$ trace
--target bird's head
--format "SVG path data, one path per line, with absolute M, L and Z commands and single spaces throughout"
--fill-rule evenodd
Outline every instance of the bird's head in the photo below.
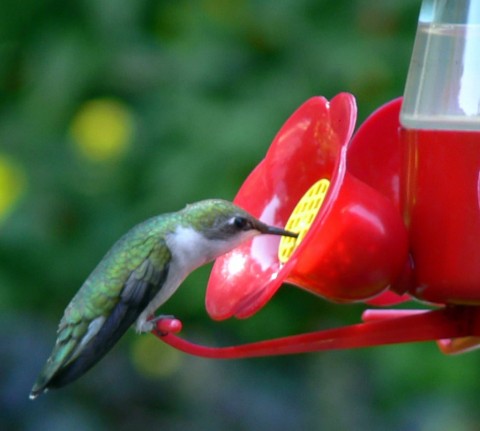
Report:
M 215 253 L 216 257 L 233 249 L 245 241 L 255 236 L 263 234 L 277 235 L 293 237 L 297 237 L 296 233 L 290 232 L 283 229 L 265 224 L 244 210 L 230 202 L 216 199 L 202 201 L 189 205 L 183 210 L 185 219 L 187 219 L 189 224 L 209 242 L 219 247 Z

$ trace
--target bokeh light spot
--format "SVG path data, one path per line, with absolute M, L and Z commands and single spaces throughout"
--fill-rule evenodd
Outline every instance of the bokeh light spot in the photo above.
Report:
M 133 118 L 129 108 L 122 102 L 118 100 L 105 98 L 92 100 L 85 102 L 74 117 L 72 121 L 70 131 L 76 147 L 83 156 L 92 161 L 97 162 L 105 162 L 113 159 L 117 159 L 125 153 L 131 145 L 133 136 L 134 126 Z
M 6 156 L 0 154 L 0 222 L 8 215 L 24 191 L 26 186 L 26 174 L 21 166 Z
M 139 371 L 147 377 L 160 379 L 168 377 L 177 371 L 181 365 L 182 359 L 182 354 L 178 351 L 163 343 L 159 343 L 157 338 L 146 334 L 137 337 L 133 343 L 132 352 L 132 356 L 134 364 Z

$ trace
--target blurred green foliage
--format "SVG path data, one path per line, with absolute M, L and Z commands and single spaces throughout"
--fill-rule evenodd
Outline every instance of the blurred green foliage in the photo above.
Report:
M 101 363 L 78 383 L 30 402 L 27 398 L 32 382 L 52 347 L 56 325 L 68 301 L 112 243 L 133 225 L 153 215 L 183 207 L 186 203 L 210 197 L 232 199 L 245 177 L 262 158 L 280 125 L 305 99 L 318 94 L 330 98 L 342 90 L 356 95 L 360 121 L 385 101 L 402 94 L 416 27 L 420 0 L 391 0 L 379 2 L 363 0 L 201 0 L 138 0 L 24 1 L 2 0 L 0 8 L 0 428 L 8 430 L 124 430 L 136 428 L 230 430 L 264 429 L 397 430 L 477 429 L 480 373 L 476 353 L 455 358 L 443 357 L 433 344 L 399 346 L 268 359 L 220 362 L 187 357 L 169 349 L 149 335 L 129 334 Z M 358 322 L 362 307 L 334 305 L 287 286 L 256 316 L 245 321 L 210 323 L 202 306 L 209 268 L 202 268 L 192 275 L 162 311 L 182 317 L 190 337 L 214 344 L 237 343 Z

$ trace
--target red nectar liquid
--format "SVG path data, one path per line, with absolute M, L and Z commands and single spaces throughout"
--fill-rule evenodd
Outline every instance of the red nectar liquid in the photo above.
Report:
M 427 130 L 403 129 L 401 133 L 404 147 L 403 206 L 404 218 L 409 230 L 410 248 L 414 265 L 414 285 L 411 293 L 416 297 L 434 302 L 448 303 L 480 304 L 480 132 L 462 131 Z

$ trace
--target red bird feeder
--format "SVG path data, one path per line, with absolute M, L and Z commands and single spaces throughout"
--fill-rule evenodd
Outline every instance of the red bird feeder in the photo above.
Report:
M 372 309 L 363 314 L 364 323 L 239 346 L 212 348 L 196 345 L 173 335 L 181 327 L 175 319 L 161 320 L 155 333 L 164 341 L 186 352 L 203 356 L 223 358 L 273 355 L 419 341 L 436 340 L 444 353 L 456 353 L 472 349 L 480 343 L 480 82 L 478 31 L 480 9 L 472 2 L 451 3 L 433 0 L 424 3 L 421 11 L 417 36 L 404 99 L 394 100 L 373 113 L 352 137 L 356 118 L 356 107 L 353 95 L 341 93 L 328 102 L 324 97 L 313 97 L 302 105 L 287 121 L 275 138 L 265 157 L 245 181 L 233 201 L 268 224 L 283 226 L 299 234 L 297 239 L 259 236 L 215 261 L 207 290 L 206 307 L 211 317 L 218 320 L 232 317 L 247 318 L 266 305 L 283 283 L 289 283 L 334 302 L 364 302 L 371 305 L 392 305 L 415 298 L 431 307 L 424 310 Z M 443 62 L 448 49 L 451 61 Z

